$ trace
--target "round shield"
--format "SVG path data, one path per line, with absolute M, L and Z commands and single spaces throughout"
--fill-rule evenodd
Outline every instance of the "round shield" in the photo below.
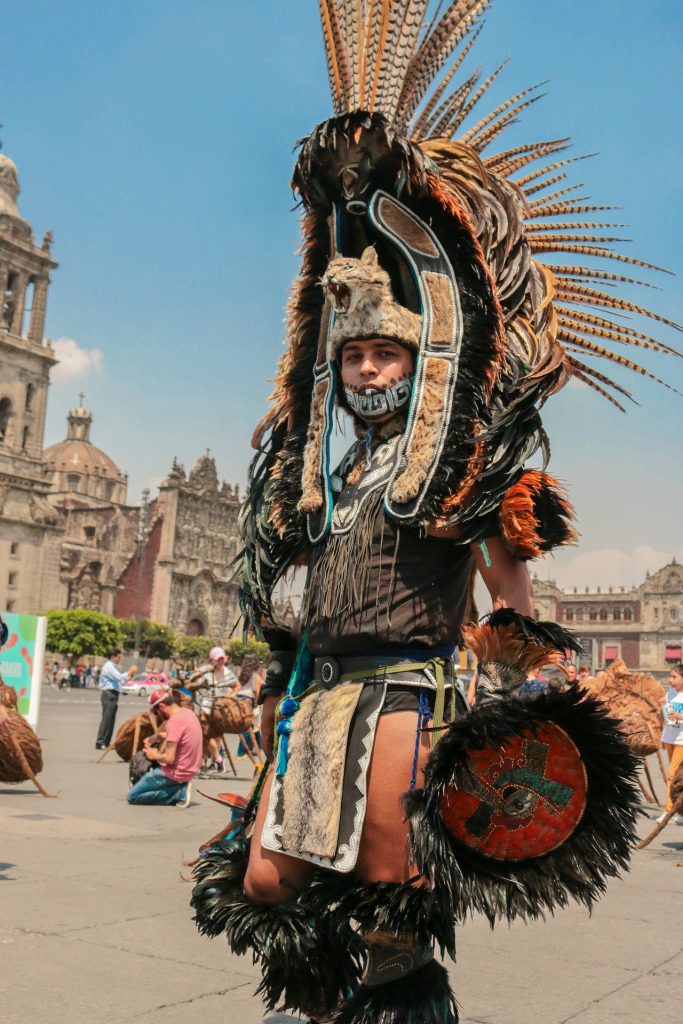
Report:
M 468 751 L 464 759 L 455 768 L 452 784 L 447 788 L 441 802 L 441 814 L 446 827 L 455 839 L 485 856 L 502 861 L 515 861 L 542 856 L 560 846 L 575 830 L 585 810 L 587 787 L 586 771 L 578 750 L 568 735 L 557 725 L 547 722 L 507 740 L 503 746 Z

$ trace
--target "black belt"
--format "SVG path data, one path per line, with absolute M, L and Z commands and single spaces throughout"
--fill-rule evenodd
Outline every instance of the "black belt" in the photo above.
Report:
M 417 685 L 424 684 L 424 670 L 435 660 L 442 662 L 448 679 L 447 686 L 452 686 L 454 672 L 452 660 L 441 657 L 437 659 L 426 657 L 423 662 L 402 657 L 385 655 L 379 656 L 358 655 L 335 657 L 329 656 L 315 657 L 314 662 L 313 682 L 327 689 L 331 689 L 340 682 L 368 680 L 383 681 L 395 675 L 400 675 L 400 681 L 413 683 Z

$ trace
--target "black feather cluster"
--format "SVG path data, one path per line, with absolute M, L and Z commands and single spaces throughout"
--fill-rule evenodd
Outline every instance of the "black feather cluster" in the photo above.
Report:
M 430 756 L 425 774 L 425 789 L 404 795 L 404 805 L 410 824 L 412 849 L 418 869 L 426 876 L 459 923 L 470 913 L 482 912 L 492 924 L 498 919 L 535 918 L 566 905 L 571 897 L 589 907 L 605 890 L 607 879 L 626 869 L 636 841 L 635 824 L 639 809 L 639 795 L 636 780 L 639 762 L 626 745 L 615 721 L 609 718 L 603 705 L 575 686 L 568 693 L 539 696 L 532 703 L 514 699 L 486 704 L 451 725 Z M 566 732 L 578 749 L 587 773 L 587 804 L 576 830 L 560 847 L 538 858 L 512 862 L 494 861 L 457 841 L 446 828 L 440 813 L 441 800 L 448 786 L 453 785 L 455 765 L 467 763 L 467 751 L 499 747 L 510 738 L 545 722 L 553 722 Z
M 313 892 L 305 891 L 299 898 L 280 904 L 250 902 L 244 894 L 243 883 L 248 857 L 248 842 L 241 838 L 213 846 L 194 871 L 196 882 L 191 901 L 199 931 L 211 937 L 224 934 L 232 951 L 239 956 L 251 952 L 253 961 L 262 967 L 262 980 L 257 990 L 270 1010 L 280 1002 L 290 1009 L 305 1013 L 328 1013 L 357 985 L 363 963 L 363 943 L 348 921 L 340 920 L 335 905 L 341 889 L 335 881 L 318 884 Z
M 382 882 L 349 886 L 331 903 L 337 926 L 341 929 L 352 919 L 358 922 L 364 932 L 375 930 L 414 935 L 416 944 L 429 947 L 435 942 L 443 957 L 446 953 L 455 960 L 455 922 L 449 907 L 445 905 L 434 889 L 414 884 L 417 878 L 402 884 Z M 305 898 L 315 905 L 320 902 L 318 887 L 322 885 L 324 893 L 329 892 L 327 878 L 323 875 L 320 880 L 312 883 Z
M 562 652 L 569 650 L 581 655 L 583 650 L 579 641 L 572 632 L 549 620 L 537 620 L 517 612 L 510 608 L 500 608 L 483 617 L 482 622 L 493 628 L 502 628 L 510 626 L 514 626 L 519 635 L 529 642 L 543 646 L 550 649 Z
M 457 1006 L 450 986 L 447 972 L 443 966 L 433 959 L 426 965 L 402 978 L 383 985 L 361 986 L 344 1005 L 335 1019 L 335 1024 L 458 1024 Z

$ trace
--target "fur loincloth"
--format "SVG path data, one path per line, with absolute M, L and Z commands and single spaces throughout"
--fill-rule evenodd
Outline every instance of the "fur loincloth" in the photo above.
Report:
M 282 840 L 284 845 L 302 852 L 332 858 L 337 847 L 348 734 L 352 717 L 356 709 L 362 688 L 362 683 L 348 683 L 329 690 L 318 691 L 304 700 L 294 719 L 289 745 L 288 769 L 283 781 L 284 809 Z M 310 736 L 316 736 L 315 745 L 310 742 Z
M 287 771 L 283 777 L 274 776 L 261 841 L 263 848 L 312 862 L 318 866 L 344 872 L 352 871 L 356 863 L 367 803 L 367 773 L 373 746 L 377 721 L 386 696 L 386 683 L 372 684 L 361 681 L 342 685 L 328 691 L 319 691 L 304 699 L 293 720 Z

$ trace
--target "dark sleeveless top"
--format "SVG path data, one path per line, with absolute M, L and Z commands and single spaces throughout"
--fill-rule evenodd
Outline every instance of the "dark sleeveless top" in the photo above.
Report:
M 391 441 L 373 453 L 372 467 L 354 488 L 338 478 L 339 493 L 331 533 L 314 548 L 308 574 L 303 623 L 308 629 L 308 643 L 313 655 L 334 655 L 389 652 L 395 648 L 429 648 L 457 645 L 468 599 L 469 581 L 474 562 L 469 546 L 427 535 L 421 530 L 400 525 L 385 514 L 382 499 L 384 488 L 376 467 L 386 461 Z M 378 489 L 373 492 L 366 484 L 376 472 Z M 353 517 L 353 528 L 348 528 L 349 516 Z

